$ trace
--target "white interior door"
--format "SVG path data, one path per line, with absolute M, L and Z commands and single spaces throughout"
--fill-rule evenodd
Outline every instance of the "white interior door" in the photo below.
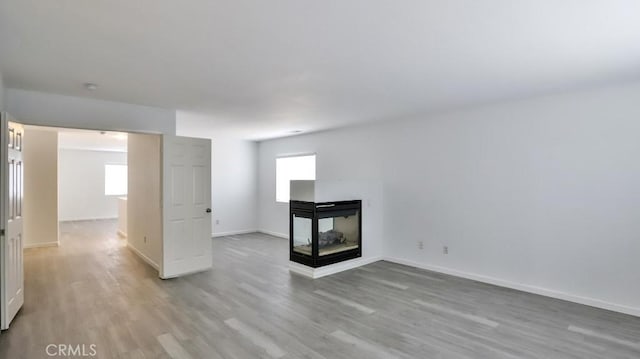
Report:
M 0 322 L 1 329 L 7 329 L 24 302 L 23 249 L 23 220 L 22 216 L 23 206 L 23 163 L 22 158 L 24 129 L 21 125 L 10 120 L 5 112 L 1 118 L 2 134 L 2 152 L 1 200 L 2 208 L 1 212 L 2 221 L 0 253 L 1 267 L 0 274 L 1 278 L 0 285 Z
M 171 278 L 212 268 L 211 215 L 211 140 L 171 136 L 164 135 L 162 144 L 163 182 L 163 262 L 161 268 L 161 278 Z

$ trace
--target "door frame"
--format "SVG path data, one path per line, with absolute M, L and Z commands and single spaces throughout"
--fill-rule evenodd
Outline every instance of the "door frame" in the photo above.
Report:
M 2 221 L 0 224 L 0 306 L 0 328 L 4 327 L 4 322 L 6 314 L 4 311 L 6 305 L 5 301 L 6 297 L 5 293 L 6 289 L 6 280 L 7 274 L 5 268 L 5 245 L 7 228 L 5 228 L 8 222 L 7 213 L 8 209 L 7 207 L 8 201 L 6 197 L 6 192 L 8 164 L 3 159 L 0 165 L 0 220 Z M 4 111 L 0 111 L 0 160 L 8 156 L 8 134 L 4 132 L 8 125 L 8 114 Z
M 51 125 L 39 123 L 33 124 L 27 121 L 15 120 L 15 122 L 25 125 L 30 126 L 46 127 L 64 129 L 77 129 L 93 131 L 121 132 L 135 134 L 156 135 L 162 139 L 164 133 L 149 131 L 138 131 L 115 129 L 108 129 L 88 127 L 81 128 L 77 127 L 69 127 L 57 125 Z M 8 164 L 1 160 L 0 169 L 0 222 L 0 227 L 6 227 L 8 212 L 6 194 L 4 190 L 7 183 L 6 177 L 8 169 Z M 4 291 L 5 291 L 6 276 L 4 258 L 4 247 L 5 233 L 0 233 L 0 324 L 4 320 L 5 316 L 3 309 L 6 303 L 3 303 L 5 299 Z M 8 155 L 8 134 L 4 132 L 5 124 L 9 121 L 10 115 L 7 111 L 0 111 L 0 125 L 2 129 L 0 137 L 0 160 Z M 164 235 L 160 243 L 163 252 L 164 242 Z M 163 263 L 159 263 L 159 272 L 161 274 Z M 162 171 L 158 175 L 162 183 Z M 162 159 L 162 145 L 160 148 L 160 155 Z M 161 201 L 165 194 L 161 192 Z M 5 232 L 7 228 L 2 228 Z

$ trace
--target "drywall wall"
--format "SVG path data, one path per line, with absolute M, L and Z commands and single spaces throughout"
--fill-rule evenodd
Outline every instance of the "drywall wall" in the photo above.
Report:
M 315 202 L 315 180 L 290 180 L 290 194 L 289 196 L 291 200 Z
M 316 153 L 316 179 L 328 181 L 365 181 L 382 182 L 381 164 L 376 157 L 380 145 L 374 137 L 379 130 L 374 126 L 369 126 L 343 130 L 331 131 L 310 135 L 298 136 L 275 140 L 259 142 L 259 165 L 258 169 L 259 179 L 259 229 L 268 233 L 288 238 L 288 219 L 289 203 L 276 202 L 276 174 L 275 169 L 276 157 L 303 154 Z
M 59 217 L 61 221 L 84 220 L 114 218 L 118 218 L 118 196 L 105 196 L 105 164 L 127 164 L 127 154 L 123 152 L 117 152 L 82 150 L 75 150 L 60 148 L 59 153 L 58 165 L 59 183 Z
M 8 111 L 20 122 L 33 125 L 65 127 L 69 128 L 106 130 L 175 134 L 175 111 L 159 108 L 84 98 L 13 89 L 7 89 L 6 94 L 6 102 Z
M 624 312 L 640 315 L 640 287 L 631 284 L 640 282 L 639 240 L 640 226 L 640 142 L 637 135 L 640 131 L 640 84 L 636 83 L 495 105 L 455 112 L 262 142 L 259 146 L 259 218 L 260 230 L 287 234 L 287 205 L 275 202 L 275 156 L 302 153 L 317 153 L 317 180 L 378 180 L 383 183 L 385 243 L 385 256 L 396 261 Z M 443 254 L 443 246 L 448 246 L 449 254 Z
M 178 112 L 177 123 L 177 135 L 190 137 L 207 138 L 212 140 L 212 162 L 211 166 L 212 176 L 212 236 L 220 236 L 233 234 L 253 232 L 257 230 L 257 208 L 256 204 L 257 192 L 257 142 L 236 139 L 227 134 L 217 133 L 206 123 L 199 123 Z
M 122 237 L 127 237 L 127 197 L 118 197 L 118 234 Z
M 232 234 L 252 232 L 257 230 L 257 208 L 256 204 L 257 192 L 257 146 L 256 142 L 228 139 L 212 138 L 212 236 L 219 236 Z
M 162 251 L 162 197 L 161 174 L 161 137 L 157 135 L 128 134 L 128 150 L 127 154 L 128 170 L 127 230 L 127 245 L 144 260 L 156 269 L 161 265 Z
M 25 127 L 23 159 L 24 164 L 24 248 L 50 246 L 57 246 L 59 242 L 58 211 L 58 151 L 58 135 L 56 131 L 41 130 Z

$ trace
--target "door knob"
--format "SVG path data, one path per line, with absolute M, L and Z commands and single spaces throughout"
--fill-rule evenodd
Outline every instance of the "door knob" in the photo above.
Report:
M 211 213 L 212 212 L 211 208 L 207 208 L 206 211 L 206 213 Z

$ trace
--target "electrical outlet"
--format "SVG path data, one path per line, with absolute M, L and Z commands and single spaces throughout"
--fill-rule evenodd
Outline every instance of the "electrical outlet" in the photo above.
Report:
M 216 225 L 219 225 L 220 224 L 220 220 L 218 219 L 216 219 L 215 222 Z
M 443 246 L 443 254 L 445 254 L 445 255 L 449 253 L 449 251 L 448 246 Z
M 422 250 L 424 249 L 424 245 L 423 241 L 418 241 L 418 247 L 421 251 Z

